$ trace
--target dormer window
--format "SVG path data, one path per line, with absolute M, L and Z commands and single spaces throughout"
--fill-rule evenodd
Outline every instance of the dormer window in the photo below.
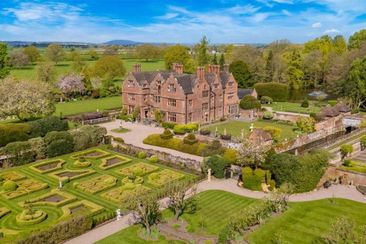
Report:
M 230 82 L 229 81 L 228 86 L 232 86 L 234 83 L 235 82 Z
M 209 95 L 209 91 L 207 90 L 203 91 L 202 92 L 202 97 L 208 97 Z
M 134 86 L 133 81 L 134 80 L 129 80 L 128 83 L 128 87 L 133 87 Z
M 168 88 L 168 92 L 176 92 L 176 88 L 175 88 L 174 84 L 169 84 Z

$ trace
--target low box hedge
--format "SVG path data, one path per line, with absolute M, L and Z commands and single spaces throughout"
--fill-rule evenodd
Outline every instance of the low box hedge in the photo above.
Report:
M 162 147 L 173 149 L 179 151 L 190 154 L 201 156 L 203 152 L 204 149 L 206 148 L 207 144 L 198 142 L 192 145 L 186 144 L 180 139 L 176 138 L 166 139 L 162 139 L 160 135 L 161 134 L 153 134 L 145 138 L 143 142 L 146 144 Z

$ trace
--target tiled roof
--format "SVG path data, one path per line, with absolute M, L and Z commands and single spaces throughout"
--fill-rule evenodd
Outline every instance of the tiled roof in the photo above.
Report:
M 150 84 L 158 74 L 161 74 L 165 80 L 171 75 L 169 74 L 173 74 L 176 79 L 183 89 L 186 94 L 191 93 L 195 83 L 197 79 L 197 75 L 195 74 L 178 74 L 174 72 L 170 71 L 154 71 L 150 72 L 132 72 L 133 75 L 139 84 L 143 86 L 143 85 Z M 223 72 L 220 72 L 219 80 L 221 81 L 223 88 L 224 88 L 229 78 L 229 74 L 225 72 L 221 71 Z M 205 74 L 205 78 L 209 84 L 213 84 L 215 80 L 215 74 L 206 72 Z
M 238 89 L 238 95 L 239 99 L 242 99 L 244 96 L 251 95 L 253 91 L 253 89 Z

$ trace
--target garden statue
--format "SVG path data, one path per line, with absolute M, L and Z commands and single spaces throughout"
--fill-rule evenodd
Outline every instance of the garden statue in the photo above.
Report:
M 208 182 L 211 182 L 211 168 L 209 168 L 208 171 Z
M 254 126 L 253 122 L 252 124 L 251 122 L 250 128 L 250 132 L 253 132 Z
M 244 129 L 241 129 L 241 139 L 244 139 Z
M 118 221 L 122 218 L 121 211 L 122 210 L 118 209 L 116 211 L 117 221 Z
M 62 181 L 59 181 L 59 189 L 62 189 L 63 188 L 63 184 Z
M 225 127 L 224 129 L 224 135 L 226 136 L 227 135 L 227 131 Z
M 216 125 L 215 132 L 215 138 L 217 136 L 218 130 L 217 126 Z

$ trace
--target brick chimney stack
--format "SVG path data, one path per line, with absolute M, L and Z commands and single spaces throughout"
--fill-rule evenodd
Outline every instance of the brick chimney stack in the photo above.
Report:
M 183 64 L 173 63 L 173 70 L 178 74 L 183 74 Z
M 133 71 L 136 72 L 141 72 L 141 64 L 134 64 L 133 67 Z
M 212 64 L 208 65 L 208 72 L 211 73 L 218 75 L 219 75 L 220 71 L 220 65 L 210 65 Z
M 205 75 L 205 72 L 204 67 L 198 67 L 197 70 L 197 76 L 199 80 L 203 80 Z
M 224 72 L 230 73 L 229 72 L 229 65 L 228 64 L 224 64 L 224 69 L 223 67 Z

